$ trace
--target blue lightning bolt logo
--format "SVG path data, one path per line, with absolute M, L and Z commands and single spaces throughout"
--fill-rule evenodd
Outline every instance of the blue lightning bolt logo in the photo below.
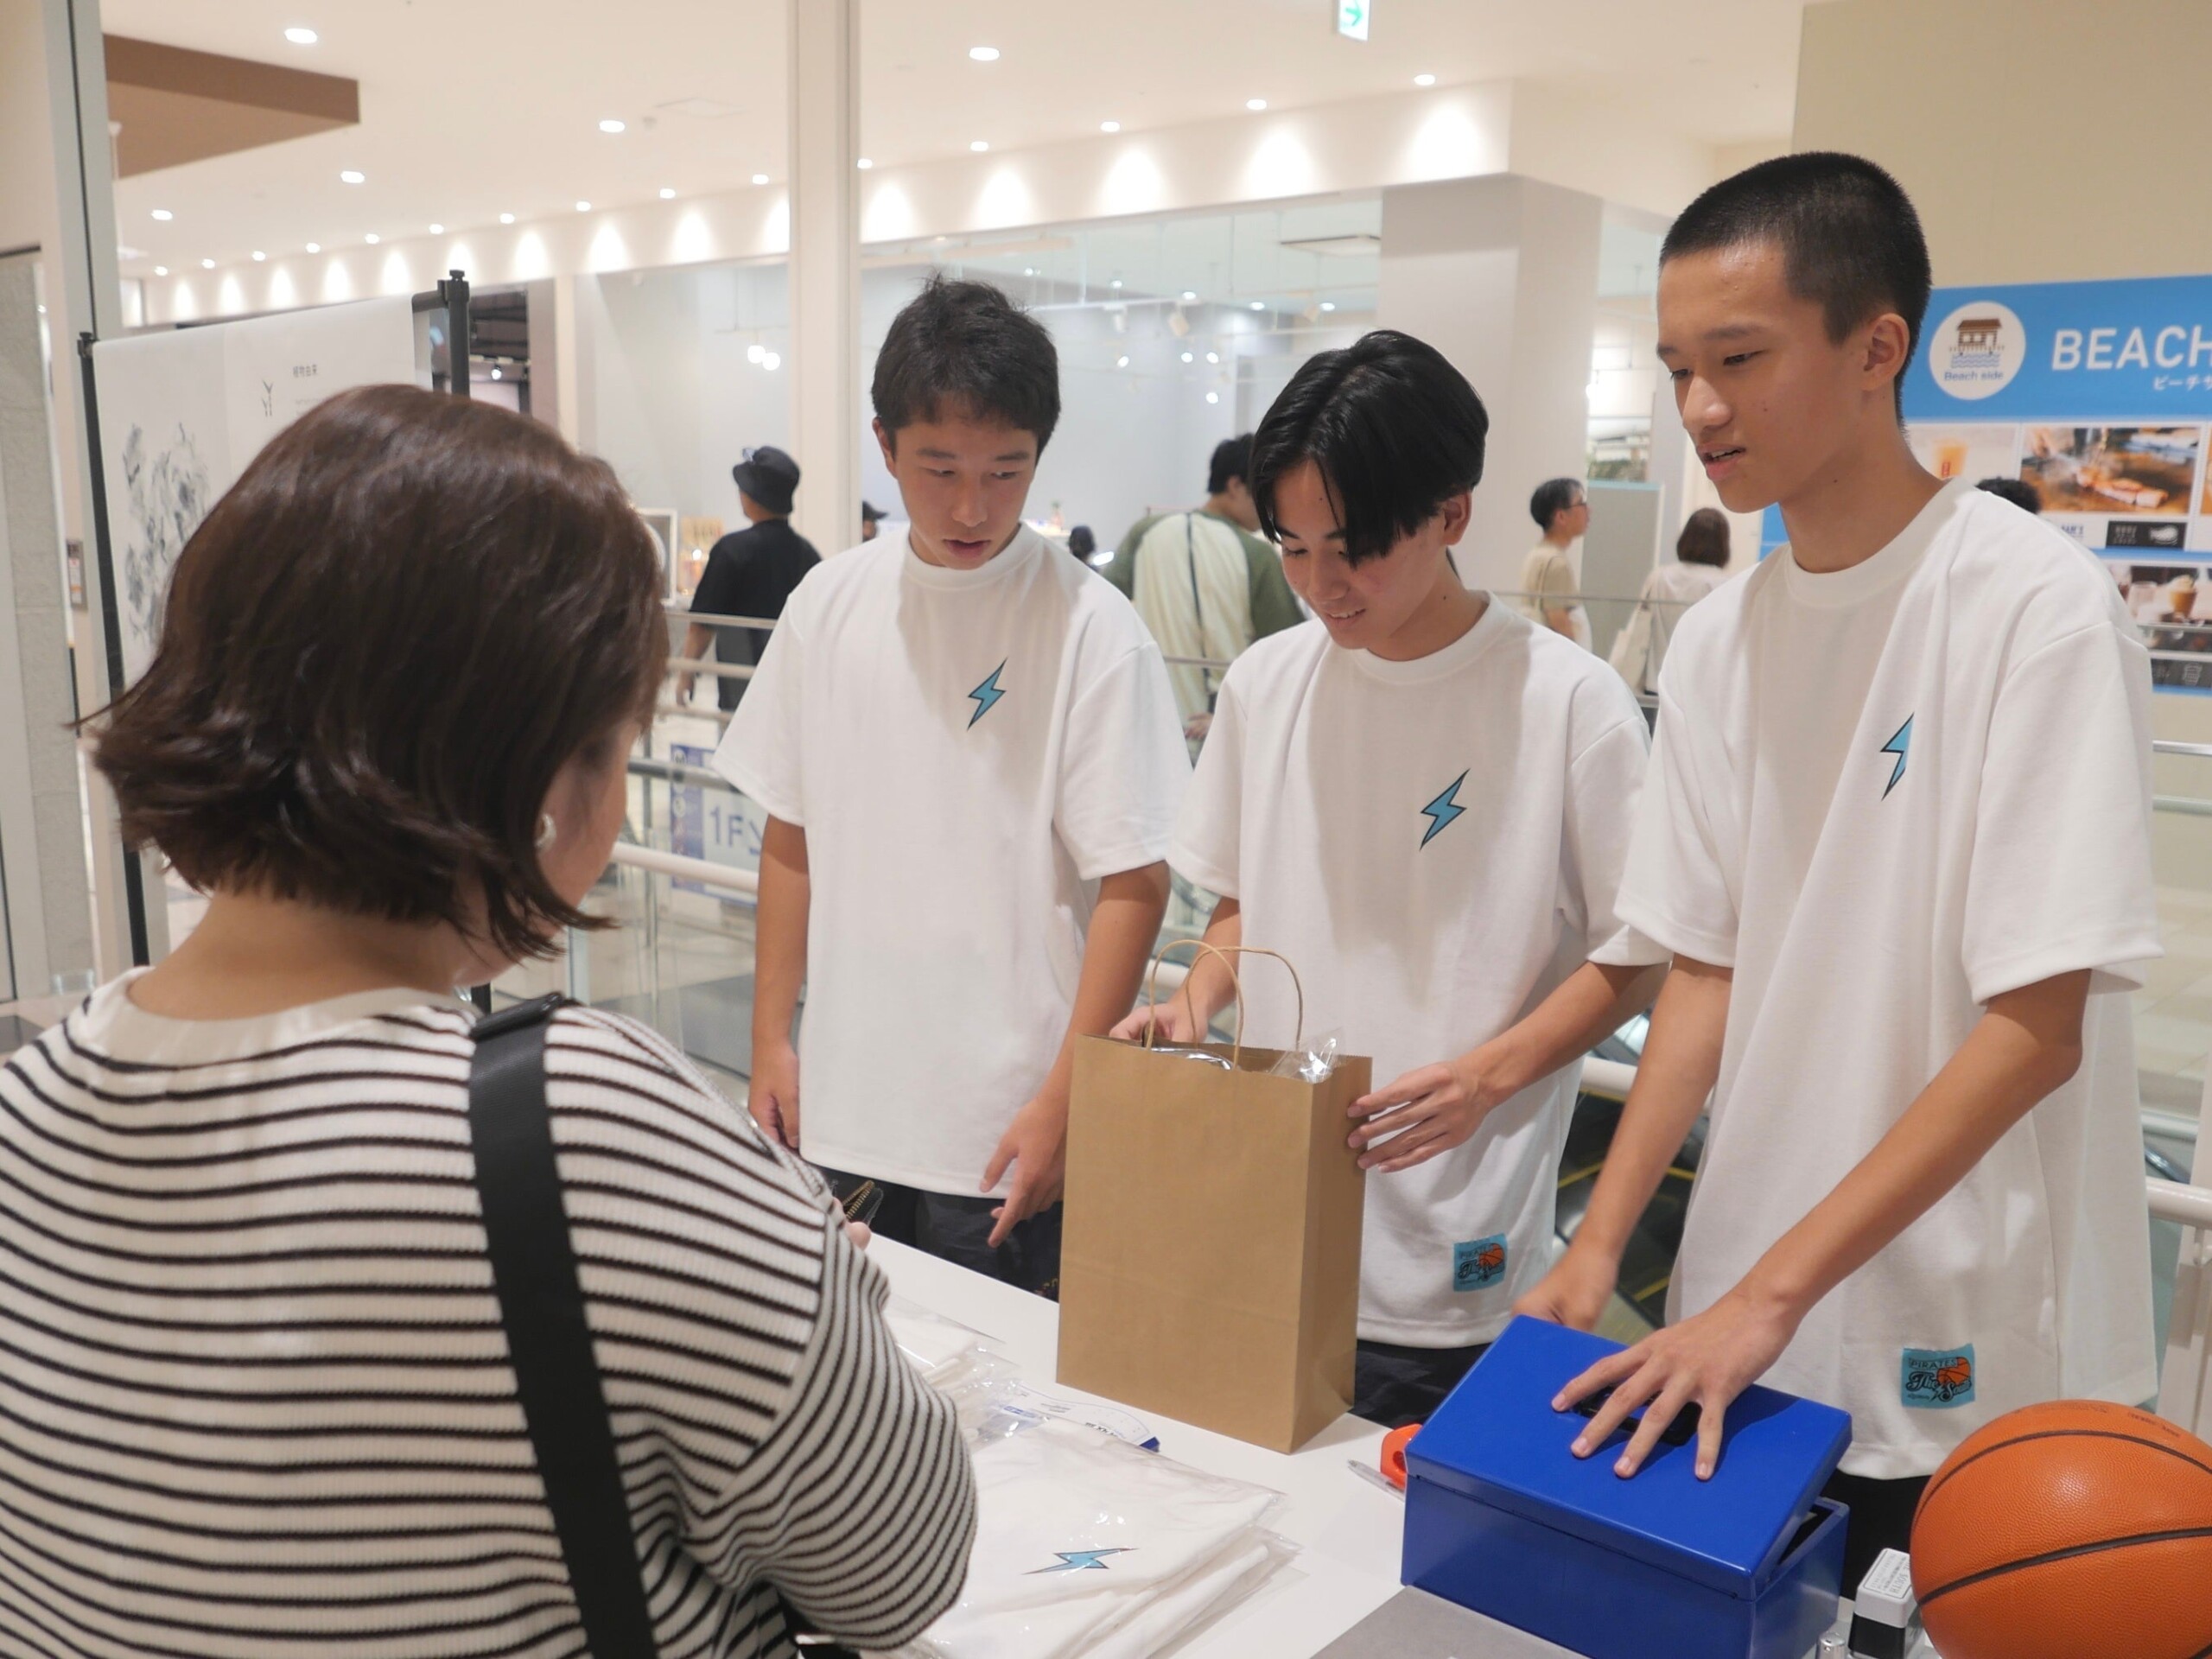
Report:
M 1421 846 L 1424 848 L 1442 830 L 1463 814 L 1467 810 L 1456 803 L 1455 797 L 1469 774 L 1464 771 L 1449 787 L 1419 810 L 1433 821 L 1421 839 Z
M 1878 753 L 1894 755 L 1896 759 L 1891 775 L 1884 792 L 1884 799 L 1895 788 L 1905 772 L 1914 721 L 1912 716 L 1909 716 Z
M 1003 661 L 978 686 L 965 695 L 977 704 L 969 723 L 969 728 L 994 707 L 1006 694 L 998 683 L 1007 664 Z
M 1085 1570 L 1109 1570 L 1103 1558 L 1114 1554 L 1130 1552 L 1126 1547 L 1071 1552 L 1055 1552 L 1058 1558 L 1058 1564 L 1034 1570 L 1027 1575 L 1033 1576 Z

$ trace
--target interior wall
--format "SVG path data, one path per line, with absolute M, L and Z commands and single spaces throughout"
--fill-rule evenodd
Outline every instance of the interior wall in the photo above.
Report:
M 2190 274 L 2212 270 L 2212 214 L 2203 211 L 2208 158 L 2212 158 L 2212 103 L 2203 97 L 2206 67 L 2212 62 L 2212 4 L 2194 0 L 1836 0 L 1805 10 L 1793 149 L 1840 149 L 1865 155 L 1893 170 L 1915 200 L 1929 236 L 1938 283 L 1955 284 Z

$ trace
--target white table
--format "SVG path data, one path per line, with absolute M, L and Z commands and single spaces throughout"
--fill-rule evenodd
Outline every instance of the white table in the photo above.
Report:
M 1300 1554 L 1252 1598 L 1173 1649 L 1177 1659 L 1295 1659 L 1315 1653 L 1398 1592 L 1404 1502 L 1351 1472 L 1348 1459 L 1376 1467 L 1383 1431 L 1358 1419 L 1344 1416 L 1294 1454 L 1277 1453 L 1141 1411 L 1159 1437 L 1162 1453 L 1197 1468 L 1280 1491 L 1288 1500 L 1268 1524 L 1300 1547 Z M 900 1296 L 985 1333 L 1033 1386 L 1065 1398 L 1097 1398 L 1056 1383 L 1058 1306 L 891 1241 L 877 1239 L 868 1251 Z M 1498 1657 L 1555 1650 L 1538 1646 L 1501 1646 Z M 1520 1644 L 1529 1638 L 1507 1630 Z
M 1268 1525 L 1301 1547 L 1299 1557 L 1251 1598 L 1172 1649 L 1174 1659 L 1304 1659 L 1317 1653 L 1398 1592 L 1404 1502 L 1352 1472 L 1348 1459 L 1377 1468 L 1383 1430 L 1357 1418 L 1344 1416 L 1294 1454 L 1279 1454 L 1147 1412 L 1140 1412 L 1159 1437 L 1162 1453 L 1195 1467 L 1276 1490 L 1288 1499 Z M 1099 1399 L 1056 1382 L 1058 1306 L 891 1241 L 876 1239 L 868 1250 L 899 1296 L 984 1333 L 1033 1386 L 1070 1399 Z M 1496 1636 L 1478 1648 L 1459 1648 L 1454 1659 L 1574 1659 L 1563 1649 L 1503 1624 L 1490 1624 Z M 1923 1643 L 1916 1659 L 1936 1659 L 1932 1647 Z

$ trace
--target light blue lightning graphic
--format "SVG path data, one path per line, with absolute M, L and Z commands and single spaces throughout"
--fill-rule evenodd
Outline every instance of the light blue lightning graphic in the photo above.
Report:
M 1103 1558 L 1113 1554 L 1130 1552 L 1126 1547 L 1071 1552 L 1057 1552 L 1059 1564 L 1032 1571 L 1029 1576 L 1086 1570 L 1109 1570 Z
M 974 690 L 966 695 L 978 705 L 968 723 L 970 728 L 995 705 L 1006 694 L 998 683 L 1007 664 L 1003 662 Z
M 1913 717 L 1910 715 L 1878 753 L 1895 755 L 1896 759 L 1891 779 L 1884 791 L 1884 799 L 1894 789 L 1905 772 L 1913 724 Z
M 1420 842 L 1423 848 L 1442 830 L 1467 810 L 1458 804 L 1455 797 L 1469 774 L 1464 771 L 1449 787 L 1419 810 L 1433 821 Z

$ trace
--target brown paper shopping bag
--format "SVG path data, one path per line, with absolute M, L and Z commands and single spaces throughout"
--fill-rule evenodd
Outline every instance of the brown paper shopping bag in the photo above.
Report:
M 1137 1044 L 1086 1038 L 1077 1051 L 1067 1147 L 1058 1375 L 1062 1382 L 1281 1452 L 1293 1451 L 1345 1411 L 1352 1401 L 1363 1189 L 1346 1109 L 1370 1088 L 1370 1061 L 1344 1058 L 1321 1083 L 1269 1074 L 1281 1052 L 1243 1046 L 1241 989 L 1236 1043 L 1204 1045 L 1230 1069 Z

